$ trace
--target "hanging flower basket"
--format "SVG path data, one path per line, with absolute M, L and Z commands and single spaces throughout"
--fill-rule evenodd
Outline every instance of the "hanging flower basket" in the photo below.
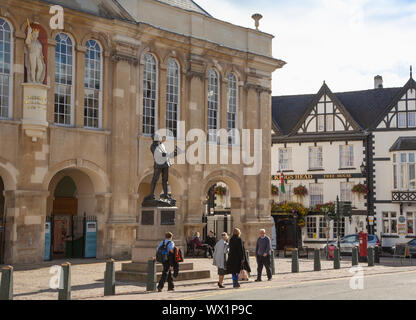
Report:
M 322 213 L 330 212 L 334 213 L 335 209 L 335 203 L 333 202 L 327 202 L 329 203 L 320 204 L 313 206 L 309 209 L 311 211 L 309 212 Z
M 305 219 L 301 218 L 303 219 L 298 220 L 298 225 L 301 229 L 302 228 L 306 226 L 306 222 Z
M 300 185 L 299 186 L 294 188 L 293 191 L 294 194 L 300 197 L 303 197 L 307 195 L 308 193 L 306 186 Z
M 271 186 L 271 194 L 274 196 L 278 196 L 279 194 L 279 190 L 278 186 L 277 186 L 273 184 Z
M 351 190 L 354 193 L 358 193 L 356 194 L 363 195 L 368 194 L 369 191 L 368 190 L 367 186 L 363 184 L 356 184 L 356 186 L 355 184 Z
M 216 186 L 215 189 L 215 194 L 221 196 L 225 196 L 227 191 L 227 188 L 222 186 Z
M 304 216 L 307 215 L 308 211 L 302 204 L 294 202 L 283 202 L 279 203 L 273 202 L 271 206 L 272 215 L 274 213 L 284 213 L 291 214 L 295 213 L 301 218 L 300 216 Z

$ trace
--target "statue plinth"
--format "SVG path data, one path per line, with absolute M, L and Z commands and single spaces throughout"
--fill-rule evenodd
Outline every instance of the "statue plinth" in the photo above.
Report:
M 36 142 L 38 138 L 42 139 L 46 137 L 46 131 L 48 127 L 47 116 L 47 103 L 48 91 L 50 87 L 42 84 L 34 83 L 23 83 L 23 112 L 22 127 L 26 135 L 32 138 L 32 142 Z
M 132 261 L 136 263 L 142 263 L 146 262 L 153 257 L 155 257 L 157 247 L 160 242 L 165 239 L 165 232 L 172 232 L 174 236 L 173 240 L 175 245 L 183 250 L 183 245 L 180 239 L 176 239 L 179 235 L 177 221 L 179 221 L 178 216 L 178 207 L 141 207 L 138 219 L 139 227 L 138 225 L 136 236 L 136 242 L 132 248 Z

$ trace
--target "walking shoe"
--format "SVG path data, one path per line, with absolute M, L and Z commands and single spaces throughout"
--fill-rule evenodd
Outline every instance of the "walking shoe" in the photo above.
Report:
M 174 291 L 174 288 L 170 288 L 170 289 L 167 290 L 169 291 Z
M 271 281 L 272 279 L 273 278 L 268 278 L 268 281 Z
M 225 286 L 224 286 L 218 282 L 219 283 L 217 283 L 219 288 L 225 288 Z
M 158 292 L 162 292 L 162 289 L 158 287 L 157 290 Z
M 259 279 L 259 278 L 255 280 L 255 282 L 259 282 L 263 280 L 261 279 Z

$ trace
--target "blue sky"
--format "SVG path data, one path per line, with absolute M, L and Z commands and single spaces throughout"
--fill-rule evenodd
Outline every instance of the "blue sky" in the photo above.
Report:
M 284 68 L 275 72 L 273 76 L 273 95 L 314 93 L 318 91 L 324 80 L 334 92 L 371 89 L 374 85 L 374 76 L 379 74 L 383 76 L 385 87 L 403 86 L 409 78 L 409 66 L 413 65 L 416 73 L 416 0 L 294 0 L 290 1 L 274 0 L 195 0 L 198 4 L 216 18 L 246 27 L 254 28 L 254 23 L 250 16 L 254 13 L 261 13 L 264 17 L 260 22 L 260 30 L 274 35 L 273 50 L 274 57 L 284 60 L 288 63 Z

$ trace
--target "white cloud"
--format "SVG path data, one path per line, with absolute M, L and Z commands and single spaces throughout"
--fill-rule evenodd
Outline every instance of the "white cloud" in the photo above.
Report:
M 260 30 L 275 35 L 273 46 L 274 56 L 288 63 L 284 68 L 275 72 L 273 78 L 273 95 L 313 93 L 318 91 L 324 80 L 334 92 L 373 88 L 373 77 L 378 74 L 383 75 L 385 87 L 403 86 L 409 77 L 409 64 L 416 64 L 416 18 L 416 4 L 390 0 L 327 0 L 305 1 L 292 1 L 288 3 L 261 0 L 253 1 L 246 5 L 228 0 L 198 0 L 199 4 L 216 18 L 247 27 L 253 27 L 254 23 L 250 15 L 259 11 L 264 17 L 260 22 Z

